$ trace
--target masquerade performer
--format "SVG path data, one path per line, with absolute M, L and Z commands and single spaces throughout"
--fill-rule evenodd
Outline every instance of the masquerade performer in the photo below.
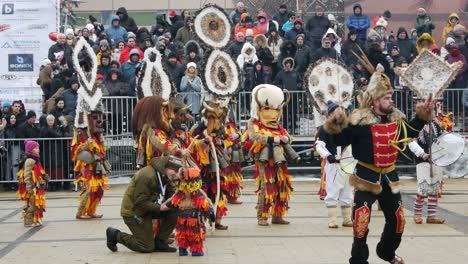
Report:
M 243 137 L 245 143 L 244 147 L 250 151 L 255 160 L 256 172 L 254 177 L 258 186 L 258 194 L 257 211 L 258 225 L 264 226 L 268 226 L 268 218 L 272 215 L 272 224 L 289 224 L 289 222 L 283 219 L 289 209 L 288 202 L 293 190 L 291 184 L 291 177 L 287 168 L 287 159 L 294 160 L 298 158 L 298 154 L 293 149 L 290 145 L 291 139 L 286 130 L 279 123 L 283 108 L 288 104 L 290 98 L 289 92 L 286 101 L 283 93 L 287 91 L 272 85 L 265 84 L 255 87 L 252 94 L 251 107 L 251 119 L 249 120 L 247 129 Z
M 333 136 L 331 135 L 336 127 L 341 128 L 346 127 L 346 121 L 340 113 L 343 109 L 332 101 L 328 101 L 328 111 L 327 109 L 328 118 L 324 126 L 320 127 L 315 143 L 315 147 L 320 156 L 325 161 L 324 172 L 329 178 L 326 182 L 326 193 L 325 202 L 328 212 L 328 228 L 339 228 L 336 222 L 337 214 L 336 209 L 339 202 L 340 204 L 343 221 L 342 225 L 345 227 L 352 227 L 353 223 L 351 217 L 351 208 L 353 197 L 353 190 L 349 183 L 348 177 L 349 175 L 341 169 L 337 155 L 344 151 L 344 146 L 340 146 L 333 140 Z M 349 159 L 353 157 L 345 157 Z
M 241 163 L 245 160 L 244 159 L 241 141 L 241 135 L 239 130 L 236 125 L 234 120 L 230 119 L 226 124 L 225 129 L 226 138 L 224 141 L 224 145 L 226 146 L 227 156 L 227 160 L 229 164 L 228 168 L 226 169 L 225 182 L 227 189 L 227 199 L 228 203 L 233 204 L 241 204 L 242 202 L 238 200 L 241 193 L 243 179 Z
M 322 184 L 326 186 L 323 191 L 325 203 L 328 210 L 328 228 L 338 228 L 336 221 L 337 212 L 336 208 L 340 203 L 344 227 L 352 227 L 351 212 L 351 206 L 353 197 L 352 188 L 349 183 L 349 176 L 352 172 L 353 168 L 349 170 L 345 171 L 341 163 L 351 164 L 355 161 L 352 156 L 343 157 L 343 162 L 340 158 L 349 146 L 340 144 L 333 139 L 333 134 L 347 126 L 347 121 L 340 113 L 346 111 L 345 109 L 350 106 L 354 89 L 353 75 L 347 69 L 344 65 L 333 59 L 323 58 L 313 65 L 309 66 L 305 75 L 305 84 L 313 99 L 315 125 L 319 128 L 316 137 L 315 144 L 315 148 L 321 158 L 322 168 Z
M 24 219 L 24 227 L 30 227 L 43 225 L 42 224 L 43 213 L 46 207 L 45 194 L 45 186 L 46 182 L 49 178 L 39 160 L 40 154 L 39 143 L 35 141 L 25 141 L 25 157 L 19 165 L 19 170 L 17 174 L 18 178 L 18 190 L 16 194 L 18 198 L 25 202 L 24 210 L 22 215 Z
M 202 67 L 202 77 L 203 85 L 201 103 L 201 121 L 191 128 L 192 135 L 200 137 L 194 143 L 193 153 L 195 160 L 201 169 L 204 190 L 213 203 L 216 217 L 215 225 L 216 229 L 227 230 L 227 226 L 221 224 L 221 219 L 226 213 L 225 202 L 226 186 L 225 175 L 229 165 L 226 157 L 225 134 L 225 126 L 229 112 L 228 105 L 231 96 L 237 93 L 239 85 L 239 66 L 234 62 L 229 54 L 224 51 L 232 38 L 232 25 L 230 19 L 223 9 L 215 5 L 206 5 L 203 9 L 199 10 L 195 16 L 194 23 L 194 28 L 197 38 L 208 55 L 206 62 Z
M 145 52 L 145 58 L 140 66 L 137 70 L 137 94 L 140 100 L 135 107 L 132 122 L 134 137 L 137 141 L 138 156 L 137 157 L 137 166 L 141 168 L 149 164 L 152 158 L 167 155 L 173 155 L 180 157 L 189 155 L 190 151 L 177 144 L 173 140 L 171 134 L 171 120 L 175 119 L 174 112 L 174 106 L 169 100 L 174 91 L 173 84 L 170 79 L 161 62 L 162 57 L 158 50 L 154 48 L 148 48 Z M 179 110 L 183 110 L 184 107 L 177 106 Z
M 195 168 L 184 168 L 178 173 L 182 173 L 180 184 L 176 187 L 176 191 L 171 199 L 171 203 L 177 210 L 176 240 L 179 247 L 179 256 L 184 256 L 188 255 L 187 249 L 190 248 L 191 256 L 203 256 L 203 242 L 205 238 L 206 229 L 204 223 L 204 217 L 210 218 L 211 221 L 215 221 L 214 209 L 213 208 L 210 199 L 206 196 L 205 192 L 201 189 L 202 183 L 199 170 Z
M 104 124 L 101 100 L 102 94 L 100 83 L 96 80 L 97 64 L 96 56 L 92 49 L 84 38 L 80 38 L 74 50 L 74 56 L 73 61 L 79 76 L 80 86 L 78 93 L 78 98 L 75 121 L 75 131 L 71 146 L 71 159 L 76 163 L 74 171 L 78 173 L 74 184 L 82 183 L 82 192 L 80 196 L 80 204 L 75 218 L 79 219 L 102 218 L 102 214 L 96 214 L 96 209 L 102 198 L 105 190 L 110 188 L 108 181 L 107 175 L 110 169 L 110 165 L 106 160 L 106 153 L 105 140 L 103 135 L 104 131 Z M 81 60 L 77 59 L 81 56 Z
M 430 109 L 428 122 L 424 126 L 417 136 L 415 140 L 409 144 L 410 150 L 416 155 L 417 159 L 416 174 L 417 172 L 417 193 L 414 205 L 414 215 L 413 219 L 416 224 L 420 224 L 423 222 L 422 215 L 422 209 L 424 202 L 424 197 L 428 198 L 426 223 L 431 224 L 443 224 L 444 220 L 437 217 L 437 213 L 438 193 L 442 185 L 443 175 L 442 168 L 437 166 L 438 162 L 434 162 L 440 158 L 433 156 L 431 160 L 429 158 L 433 149 L 433 145 L 442 134 L 446 131 L 450 131 L 453 124 L 447 116 L 441 113 L 441 103 L 437 102 L 437 116 L 434 116 L 434 108 Z M 449 64 L 438 56 L 426 49 L 422 49 L 420 54 L 415 59 L 406 69 L 396 68 L 395 72 L 406 82 L 417 98 L 430 97 L 434 96 L 438 100 L 442 100 L 443 92 L 451 82 L 457 75 L 462 65 L 458 63 Z M 444 155 L 443 152 L 436 155 Z
M 360 98 L 360 108 L 353 111 L 349 118 L 349 125 L 341 130 L 333 131 L 334 139 L 342 145 L 353 144 L 352 155 L 358 162 L 355 170 L 355 174 L 350 176 L 350 183 L 355 189 L 354 203 L 353 207 L 354 233 L 354 241 L 352 246 L 350 263 L 368 263 L 369 251 L 367 243 L 368 227 L 370 220 L 372 205 L 377 199 L 385 216 L 385 225 L 383 233 L 377 246 L 377 255 L 382 259 L 394 264 L 404 264 L 403 259 L 394 253 L 399 246 L 405 225 L 404 209 L 401 198 L 399 178 L 395 170 L 395 163 L 398 157 L 398 151 L 403 151 L 411 137 L 416 136 L 419 131 L 430 118 L 430 110 L 433 106 L 430 99 L 416 106 L 416 117 L 407 123 L 402 112 L 394 108 L 392 99 L 393 89 L 389 80 L 379 65 L 376 72 L 366 58 L 357 57 L 373 72 L 368 87 Z

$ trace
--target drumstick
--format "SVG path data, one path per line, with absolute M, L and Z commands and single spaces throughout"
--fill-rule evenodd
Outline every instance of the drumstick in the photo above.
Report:
M 351 155 L 350 157 L 346 157 L 337 159 L 339 161 L 347 159 L 349 159 L 353 158 Z

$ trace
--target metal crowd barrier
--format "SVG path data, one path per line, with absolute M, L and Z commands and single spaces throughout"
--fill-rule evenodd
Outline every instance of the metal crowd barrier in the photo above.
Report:
M 49 175 L 51 182 L 69 182 L 74 180 L 76 174 L 73 170 L 75 164 L 70 158 L 71 147 L 70 146 L 71 138 L 41 138 L 36 140 L 40 145 L 40 160 L 44 168 Z M 108 176 L 115 177 L 133 175 L 136 170 L 136 152 L 134 148 L 133 138 L 131 134 L 126 134 L 115 136 L 106 136 L 107 156 L 108 160 L 111 164 L 112 170 Z M 13 183 L 17 182 L 17 173 L 19 169 L 19 164 L 24 152 L 24 139 L 1 139 L 0 144 L 4 146 L 0 152 L 0 183 Z
M 290 104 L 283 110 L 282 125 L 288 130 L 291 135 L 302 137 L 312 137 L 316 129 L 313 117 L 313 109 L 311 97 L 308 92 L 302 91 L 292 91 Z M 136 97 L 103 97 L 103 106 L 104 104 L 107 120 L 106 131 L 107 135 L 119 135 L 133 132 L 131 131 L 131 122 L 134 108 L 137 102 Z M 444 92 L 443 97 L 444 99 L 440 101 L 444 113 L 452 112 L 455 125 L 454 131 L 462 133 L 468 132 L 468 90 L 464 89 L 449 89 Z M 241 128 L 245 127 L 250 116 L 251 92 L 240 92 L 237 96 L 237 103 L 231 106 L 231 117 L 233 117 Z M 397 87 L 393 96 L 395 107 L 399 109 L 410 119 L 414 114 L 415 108 L 415 102 L 413 92 L 407 88 Z M 177 93 L 176 97 L 183 100 L 195 95 L 197 99 L 200 94 L 192 93 Z

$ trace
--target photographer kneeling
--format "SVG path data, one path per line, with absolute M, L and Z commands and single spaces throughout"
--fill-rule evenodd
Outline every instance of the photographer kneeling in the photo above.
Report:
M 117 243 L 123 244 L 128 248 L 134 251 L 145 253 L 154 252 L 176 252 L 176 248 L 170 247 L 166 242 L 175 227 L 177 218 L 175 210 L 168 207 L 171 202 L 166 200 L 171 197 L 175 191 L 175 183 L 179 178 L 178 170 L 182 167 L 182 159 L 172 157 L 163 157 L 153 158 L 150 164 L 137 172 L 132 179 L 124 195 L 121 207 L 121 215 L 125 223 L 133 234 L 131 235 L 109 226 L 106 231 L 107 241 L 107 247 L 113 252 L 117 251 Z M 161 219 L 161 225 L 155 237 L 153 237 L 153 228 L 152 219 Z

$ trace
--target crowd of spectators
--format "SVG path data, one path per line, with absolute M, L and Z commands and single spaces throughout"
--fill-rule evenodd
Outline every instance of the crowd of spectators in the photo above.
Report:
M 251 91 L 257 84 L 270 83 L 291 91 L 302 91 L 304 75 L 308 67 L 323 58 L 334 58 L 346 65 L 352 72 L 357 87 L 364 87 L 369 81 L 370 74 L 355 56 L 362 49 L 374 67 L 380 64 L 396 86 L 400 85 L 399 79 L 394 72 L 394 67 L 407 67 L 424 47 L 451 63 L 461 61 L 463 66 L 450 88 L 466 88 L 468 79 L 466 60 L 468 53 L 468 36 L 459 16 L 455 13 L 449 16 L 445 25 L 437 25 L 443 27 L 442 46 L 438 47 L 431 33 L 437 26 L 423 8 L 417 9 L 414 28 L 392 28 L 391 12 L 387 10 L 371 20 L 360 4 L 354 4 L 352 14 L 346 17 L 343 24 L 339 23 L 333 14 L 326 14 L 324 8 L 317 4 L 314 14 L 306 21 L 282 4 L 275 15 L 264 12 L 250 13 L 240 1 L 229 16 L 234 25 L 233 40 L 226 50 L 241 70 L 241 91 Z M 189 10 L 164 12 L 156 16 L 155 24 L 148 27 L 137 25 L 125 8 L 121 6 L 112 18 L 111 25 L 105 26 L 91 15 L 85 27 L 75 30 L 69 29 L 57 34 L 56 43 L 50 47 L 47 58 L 43 60 L 37 83 L 43 92 L 43 108 L 41 114 L 26 110 L 21 101 L 1 101 L 1 112 L 0 137 L 9 139 L 22 138 L 52 138 L 72 136 L 79 84 L 72 56 L 78 38 L 83 38 L 94 48 L 98 61 L 98 79 L 105 96 L 135 96 L 135 71 L 144 57 L 144 51 L 150 47 L 156 47 L 162 55 L 162 60 L 179 93 L 190 93 L 185 99 L 193 115 L 198 115 L 200 108 L 200 92 L 203 88 L 199 72 L 207 55 L 197 41 L 194 32 L 194 19 Z M 11 143 L 7 152 L 5 146 L 0 146 L 0 155 L 19 156 L 19 144 Z M 8 159 L 11 164 L 7 164 L 9 179 L 16 177 L 14 160 Z M 468 106 L 468 94 L 460 95 L 458 100 Z M 122 113 L 113 113 L 115 118 L 120 119 Z

